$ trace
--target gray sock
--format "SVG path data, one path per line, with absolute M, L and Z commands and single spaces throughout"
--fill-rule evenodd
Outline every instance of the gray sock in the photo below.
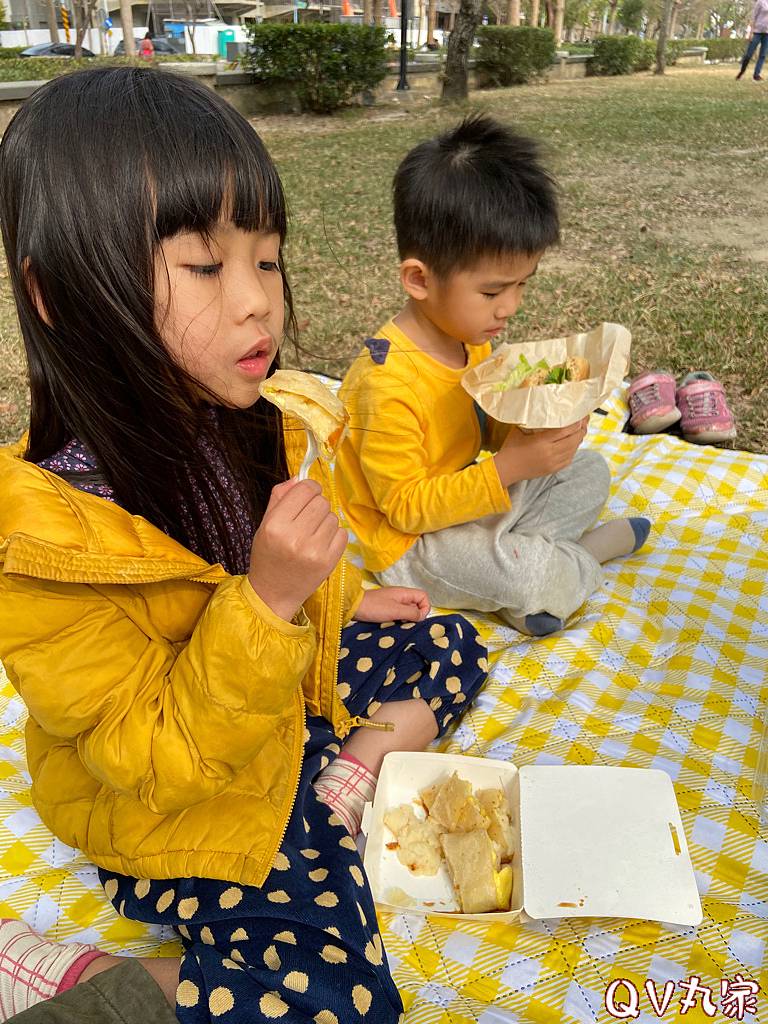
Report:
M 564 621 L 546 612 L 534 613 L 521 618 L 505 616 L 505 620 L 521 633 L 533 636 L 547 636 L 564 628 Z

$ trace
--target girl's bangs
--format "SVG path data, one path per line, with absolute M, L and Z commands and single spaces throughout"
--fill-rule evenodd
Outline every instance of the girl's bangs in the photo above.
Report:
M 156 202 L 155 226 L 157 238 L 161 240 L 182 232 L 196 232 L 206 236 L 223 220 L 230 221 L 239 229 L 279 235 L 283 241 L 287 228 L 287 216 L 282 186 L 272 161 L 258 136 L 247 124 L 242 125 L 236 121 L 200 117 L 190 132 L 190 119 L 185 120 L 184 131 L 172 131 L 172 137 L 147 153 L 148 172 Z

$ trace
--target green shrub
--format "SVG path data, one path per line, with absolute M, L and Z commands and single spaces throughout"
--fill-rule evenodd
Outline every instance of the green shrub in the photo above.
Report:
M 476 51 L 476 70 L 479 84 L 488 87 L 495 87 L 522 84 L 541 74 L 551 66 L 555 55 L 554 34 L 548 29 L 528 27 L 484 26 L 478 30 L 477 37 L 480 46 Z
M 26 47 L 19 46 L 15 47 L 0 47 L 0 60 L 17 58 Z
M 742 39 L 722 38 L 707 40 L 701 43 L 707 46 L 707 60 L 714 61 L 741 59 L 746 48 L 746 40 Z
M 625 36 L 605 36 L 597 37 L 594 41 L 594 57 L 589 63 L 588 73 L 592 75 L 622 75 L 631 73 L 635 68 L 635 63 L 639 56 L 642 48 L 642 41 L 636 36 L 629 35 Z
M 645 71 L 650 69 L 655 66 L 657 45 L 656 41 L 645 39 L 641 40 L 637 39 L 639 44 L 633 66 L 632 71 Z
M 570 54 L 583 55 L 592 55 L 593 51 L 593 45 L 590 43 L 562 43 L 556 48 L 559 50 L 566 51 Z
M 645 71 L 655 67 L 656 62 L 657 40 L 638 39 L 639 44 L 632 71 Z M 687 46 L 678 40 L 668 40 L 666 48 L 666 64 L 671 67 L 676 63 L 680 55 Z
M 0 60 L 0 81 L 24 81 L 45 80 L 86 68 L 129 65 L 146 66 L 147 60 L 137 57 L 114 57 L 74 58 L 61 57 L 15 58 Z M 165 57 L 157 57 L 154 63 L 166 63 Z
M 286 84 L 296 91 L 302 109 L 320 113 L 333 111 L 349 101 L 358 93 L 375 88 L 386 75 L 385 30 L 368 26 L 312 23 L 298 24 L 249 24 L 249 48 L 242 64 L 252 73 L 255 82 L 267 84 Z
M 21 58 L 17 57 L 0 61 L 0 81 L 32 81 L 50 79 L 79 69 L 93 66 L 93 60 L 88 58 L 77 60 L 65 58 Z
M 666 63 L 670 66 L 674 66 L 683 52 L 689 46 L 682 40 L 668 40 L 666 48 Z

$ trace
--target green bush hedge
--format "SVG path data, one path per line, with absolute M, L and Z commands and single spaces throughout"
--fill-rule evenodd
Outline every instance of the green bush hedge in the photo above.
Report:
M 0 60 L 11 59 L 17 58 L 26 47 L 19 46 L 15 47 L 0 47 Z
M 0 61 L 0 81 L 31 81 L 49 79 L 84 68 L 93 67 L 94 63 L 92 58 L 83 58 L 79 60 L 64 58 L 17 58 Z
M 648 70 L 655 66 L 657 45 L 655 40 L 638 39 L 639 45 L 633 65 L 632 71 L 643 71 Z
M 248 52 L 242 63 L 251 73 L 257 82 L 268 84 L 289 84 L 296 91 L 302 109 L 320 113 L 330 112 L 350 101 L 357 93 L 375 88 L 386 75 L 385 29 L 359 25 L 308 23 L 304 24 L 254 24 L 248 26 L 249 38 Z
M 73 58 L 55 57 L 22 58 L 17 57 L 0 60 L 0 81 L 26 81 L 45 80 L 86 68 L 127 65 L 146 66 L 147 60 L 137 57 L 105 57 L 83 58 L 77 60 Z M 153 63 L 164 63 L 169 59 L 173 62 L 177 62 L 177 58 L 164 55 L 155 59 Z M 184 61 L 188 61 L 189 56 L 180 55 Z M 206 59 L 198 55 L 197 60 Z
M 674 66 L 684 51 L 690 47 L 682 40 L 668 40 L 666 50 L 666 63 L 670 66 Z
M 478 29 L 477 38 L 480 46 L 475 52 L 478 84 L 485 87 L 500 87 L 524 83 L 541 74 L 552 64 L 555 54 L 554 33 L 547 29 L 528 27 L 484 26 Z
M 589 74 L 594 75 L 622 75 L 629 74 L 635 69 L 637 60 L 641 59 L 641 52 L 643 48 L 643 42 L 638 37 L 631 35 L 625 36 L 605 36 L 597 37 L 594 41 L 594 55 L 589 64 Z
M 637 71 L 645 71 L 655 67 L 656 62 L 657 40 L 638 39 L 639 46 L 632 70 Z M 679 40 L 668 40 L 666 48 L 666 65 L 671 66 L 676 64 L 679 57 L 688 45 Z
M 720 38 L 702 41 L 701 45 L 707 45 L 707 60 L 713 61 L 730 60 L 737 60 L 742 58 L 748 42 L 744 39 Z

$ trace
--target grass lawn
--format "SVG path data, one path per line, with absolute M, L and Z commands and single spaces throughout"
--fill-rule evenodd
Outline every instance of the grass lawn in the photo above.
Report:
M 734 80 L 736 65 L 727 66 L 671 70 L 662 81 L 650 75 L 567 82 L 472 94 L 472 103 L 544 140 L 563 191 L 564 235 L 562 248 L 546 256 L 505 339 L 513 341 L 570 333 L 610 320 L 625 324 L 633 333 L 633 372 L 663 366 L 679 375 L 691 369 L 708 369 L 723 381 L 740 424 L 738 447 L 768 453 L 768 260 L 768 204 L 766 194 L 768 84 Z M 302 328 L 303 366 L 341 375 L 361 344 L 400 304 L 388 191 L 395 166 L 410 146 L 457 120 L 462 110 L 414 104 L 404 109 L 391 106 L 347 112 L 335 118 L 264 118 L 254 122 L 277 160 L 287 188 L 293 220 L 288 262 Z M 0 433 L 5 440 L 19 435 L 27 415 L 22 366 L 7 280 L 0 280 Z

